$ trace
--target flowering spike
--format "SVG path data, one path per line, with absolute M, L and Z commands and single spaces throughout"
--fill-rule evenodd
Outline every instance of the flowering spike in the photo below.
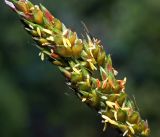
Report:
M 102 121 L 104 124 L 104 131 L 107 125 L 111 125 L 112 127 L 117 128 L 122 132 L 123 136 L 132 137 L 145 136 L 149 136 L 149 129 L 147 121 L 142 120 L 139 113 L 131 99 L 126 96 L 125 89 L 126 78 L 123 80 L 118 80 L 114 77 L 118 74 L 112 66 L 112 61 L 110 55 L 106 55 L 105 51 L 99 40 L 92 38 L 87 34 L 87 40 L 78 38 L 77 34 L 66 27 L 61 21 L 56 18 L 42 5 L 38 6 L 33 4 L 27 0 L 11 0 L 12 2 L 5 0 L 5 3 L 19 15 L 26 29 L 36 42 L 38 47 L 41 51 L 39 55 L 43 61 L 44 60 L 48 59 L 52 64 L 56 65 L 65 77 L 67 82 L 66 83 L 69 87 L 73 89 L 82 102 L 86 103 L 100 113 L 103 120 Z

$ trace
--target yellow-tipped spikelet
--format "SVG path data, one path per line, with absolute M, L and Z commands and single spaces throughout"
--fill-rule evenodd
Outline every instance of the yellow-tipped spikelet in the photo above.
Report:
M 27 0 L 12 0 L 12 2 L 5 0 L 6 4 L 10 6 L 20 17 L 26 29 L 33 38 L 37 44 L 37 47 L 41 50 L 40 55 L 42 60 L 47 59 L 52 63 L 57 66 L 62 73 L 66 78 L 67 83 L 75 92 L 82 102 L 86 103 L 91 107 L 96 109 L 102 117 L 104 125 L 106 129 L 106 125 L 110 125 L 115 128 L 120 129 L 124 136 L 132 137 L 147 136 L 149 135 L 149 130 L 147 121 L 142 120 L 139 113 L 136 108 L 134 103 L 127 96 L 125 92 L 125 88 L 126 78 L 123 80 L 117 80 L 115 76 L 117 75 L 117 71 L 112 67 L 112 61 L 110 55 L 106 55 L 102 45 L 101 45 L 99 40 L 92 38 L 87 34 L 86 39 L 82 39 L 78 38 L 77 34 L 69 29 L 65 27 L 63 23 L 52 15 L 43 5 L 35 5 Z M 94 76 L 98 73 L 99 77 Z

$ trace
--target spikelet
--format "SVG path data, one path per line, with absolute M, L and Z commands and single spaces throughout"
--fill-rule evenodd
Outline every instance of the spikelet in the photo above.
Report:
M 123 136 L 134 137 L 145 136 L 149 136 L 149 129 L 147 121 L 142 120 L 138 111 L 135 105 L 132 100 L 128 98 L 125 92 L 125 88 L 126 78 L 122 80 L 117 80 L 115 76 L 117 75 L 117 71 L 112 67 L 112 61 L 110 55 L 106 54 L 99 40 L 95 38 L 91 38 L 87 33 L 86 39 L 82 39 L 78 38 L 77 34 L 66 27 L 61 21 L 56 18 L 42 5 L 34 5 L 27 0 L 12 0 L 12 2 L 5 0 L 6 4 L 8 5 L 19 15 L 21 20 L 29 34 L 32 36 L 37 45 L 40 50 L 40 55 L 42 60 L 48 59 L 52 64 L 56 65 L 65 77 L 67 85 L 72 88 L 80 99 L 80 100 L 96 110 L 101 115 L 104 126 L 104 130 L 108 124 L 120 130 L 123 134 Z M 100 77 L 96 77 L 97 72 Z

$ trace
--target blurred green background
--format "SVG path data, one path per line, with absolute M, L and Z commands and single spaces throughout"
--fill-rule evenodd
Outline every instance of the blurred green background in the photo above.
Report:
M 46 62 L 42 62 L 38 56 L 38 49 L 35 48 L 31 38 L 24 30 L 17 16 L 5 5 L 3 1 L 0 1 L 0 87 L 0 137 L 86 137 L 106 137 L 110 135 L 102 132 L 103 125 L 101 124 L 101 120 L 97 113 L 90 109 L 75 97 L 64 83 L 65 80 L 56 67 Z M 81 35 L 83 28 L 80 22 L 84 21 L 93 36 L 101 39 L 107 53 L 111 53 L 114 67 L 119 71 L 118 79 L 127 76 L 128 79 L 126 92 L 131 96 L 135 96 L 142 115 L 144 119 L 148 119 L 151 129 L 151 137 L 160 137 L 160 109 L 159 105 L 160 101 L 160 0 L 74 0 L 33 0 L 34 3 L 43 3 L 57 17 L 63 21 L 67 26 Z

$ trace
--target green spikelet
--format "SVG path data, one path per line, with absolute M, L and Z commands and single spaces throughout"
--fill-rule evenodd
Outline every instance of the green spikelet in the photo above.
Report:
M 96 110 L 101 116 L 104 124 L 104 129 L 109 125 L 120 130 L 124 136 L 132 137 L 149 136 L 149 129 L 147 121 L 142 120 L 139 113 L 136 109 L 135 105 L 127 96 L 125 92 L 125 88 L 126 78 L 123 80 L 116 80 L 117 71 L 112 67 L 112 61 L 110 55 L 107 55 L 98 39 L 92 38 L 87 34 L 86 39 L 82 39 L 78 38 L 77 34 L 66 27 L 61 21 L 56 18 L 42 5 L 38 6 L 33 4 L 27 0 L 12 0 L 12 2 L 5 0 L 6 4 L 8 5 L 19 15 L 22 22 L 24 24 L 25 28 L 32 37 L 37 44 L 37 46 L 40 50 L 40 55 L 42 60 L 48 59 L 52 64 L 56 65 L 65 77 L 67 82 L 68 86 L 72 88 L 80 99 L 80 100 Z

